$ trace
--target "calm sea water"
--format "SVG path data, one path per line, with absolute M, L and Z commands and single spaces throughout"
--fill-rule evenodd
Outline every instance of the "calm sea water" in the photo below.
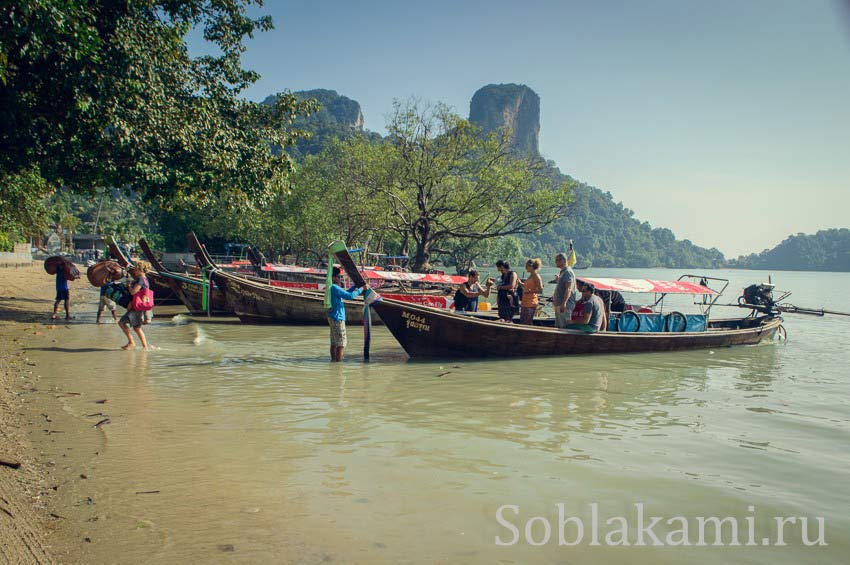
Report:
M 711 351 L 499 361 L 411 362 L 385 329 L 376 328 L 371 364 L 360 361 L 361 332 L 351 327 L 346 363 L 329 364 L 327 328 L 243 326 L 223 319 L 196 319 L 159 317 L 147 332 L 155 351 L 118 352 L 123 339 L 116 325 L 73 324 L 56 345 L 30 351 L 49 385 L 81 393 L 65 399 L 67 411 L 93 424 L 107 414 L 111 423 L 66 440 L 83 442 L 66 467 L 70 482 L 61 494 L 95 543 L 84 545 L 93 562 L 224 562 L 461 563 L 636 562 L 845 562 L 850 545 L 847 366 L 850 362 L 850 318 L 786 316 L 787 342 Z M 777 286 L 793 291 L 792 303 L 850 311 L 850 275 L 829 273 L 772 273 Z M 608 518 L 622 516 L 630 522 L 629 542 L 636 542 L 637 503 L 647 516 L 665 519 L 652 531 L 662 539 L 677 527 L 663 522 L 677 516 L 688 522 L 691 547 L 607 547 Z M 741 546 L 697 546 L 696 517 L 736 518 Z M 776 542 L 775 517 L 808 517 L 812 540 L 816 537 L 815 517 L 824 517 L 826 547 L 805 547 L 798 523 L 785 526 L 785 547 L 762 547 L 764 537 Z M 558 546 L 558 503 L 585 526 L 583 542 L 573 547 Z M 708 273 L 732 279 L 727 300 L 733 303 L 743 285 L 767 279 L 767 272 L 717 271 Z M 675 279 L 677 271 L 595 270 L 580 273 Z M 502 513 L 521 535 L 515 546 L 501 547 L 495 541 L 513 541 L 512 529 L 497 522 L 497 510 L 506 504 L 519 507 Z M 525 539 L 525 523 L 536 516 L 529 530 L 535 544 L 545 538 L 544 518 L 552 525 L 551 540 L 537 547 Z M 596 504 L 600 545 L 590 545 L 591 506 Z M 755 546 L 747 546 L 746 518 L 753 519 Z M 570 541 L 578 534 L 573 523 L 564 530 Z M 737 308 L 715 314 L 739 315 Z

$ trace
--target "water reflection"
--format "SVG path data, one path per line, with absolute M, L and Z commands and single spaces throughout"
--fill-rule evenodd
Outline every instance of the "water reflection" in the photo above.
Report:
M 670 426 L 701 427 L 689 416 L 684 418 L 676 408 L 686 404 L 705 406 L 709 383 L 723 378 L 740 391 L 768 393 L 780 350 L 772 345 L 686 353 L 472 362 L 447 364 L 394 362 L 385 352 L 387 335 L 377 353 L 382 362 L 367 364 L 352 362 L 332 367 L 324 358 L 305 354 L 324 344 L 325 335 L 320 329 L 278 330 L 255 328 L 232 335 L 195 326 L 191 349 L 153 357 L 151 377 L 171 393 L 197 395 L 199 377 L 213 402 L 253 406 L 263 398 L 263 409 L 273 413 L 269 420 L 279 425 L 293 424 L 286 432 L 296 434 L 300 441 L 355 445 L 367 444 L 377 428 L 396 425 L 426 433 L 505 441 L 570 457 L 591 458 L 591 454 L 571 452 L 570 441 L 574 433 L 595 439 L 619 439 L 629 434 L 662 434 Z

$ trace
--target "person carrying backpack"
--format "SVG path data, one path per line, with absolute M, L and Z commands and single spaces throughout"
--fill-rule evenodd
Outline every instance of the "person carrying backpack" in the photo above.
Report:
M 119 320 L 119 325 L 129 341 L 121 349 L 128 350 L 136 346 L 130 330 L 130 326 L 135 331 L 145 351 L 149 349 L 146 337 L 141 327 L 146 321 L 146 313 L 153 309 L 153 294 L 146 276 L 146 269 L 144 265 L 133 265 L 127 270 L 133 279 L 129 286 L 129 291 L 132 296 L 126 312 Z

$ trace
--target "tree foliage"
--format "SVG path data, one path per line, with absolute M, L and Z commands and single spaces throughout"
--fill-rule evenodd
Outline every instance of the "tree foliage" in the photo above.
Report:
M 314 249 L 320 241 L 323 250 L 331 234 L 350 242 L 370 240 L 384 246 L 392 241 L 403 254 L 411 253 L 413 270 L 427 269 L 433 256 L 441 255 L 452 256 L 454 264 L 464 264 L 470 258 L 458 256 L 463 250 L 473 254 L 483 248 L 467 244 L 532 232 L 552 222 L 564 213 L 570 202 L 569 183 L 553 183 L 538 174 L 539 164 L 509 152 L 509 131 L 483 135 L 479 129 L 452 113 L 445 105 L 422 106 L 413 101 L 397 104 L 387 126 L 389 134 L 385 141 L 376 143 L 361 135 L 331 144 L 319 155 L 307 159 L 294 181 L 293 194 L 281 215 L 293 221 L 286 230 L 289 240 L 301 248 Z
M 293 165 L 285 153 L 273 155 L 269 144 L 285 147 L 298 135 L 288 127 L 296 115 L 314 110 L 313 102 L 298 102 L 293 95 L 278 96 L 274 105 L 260 105 L 242 99 L 239 94 L 259 77 L 241 66 L 243 40 L 272 27 L 269 17 L 251 18 L 245 12 L 251 0 L 143 0 L 72 2 L 61 0 L 35 0 L 28 2 L 7 2 L 0 7 L 0 124 L 0 174 L 7 176 L 36 170 L 52 185 L 90 193 L 98 187 L 131 187 L 146 198 L 166 201 L 179 195 L 235 189 L 260 202 L 284 190 Z M 213 54 L 191 57 L 186 44 L 187 33 L 199 27 Z
M 154 205 L 145 201 L 137 194 L 124 192 L 117 189 L 100 189 L 91 197 L 75 193 L 67 189 L 59 189 L 45 201 L 49 225 L 58 227 L 71 233 L 92 233 L 112 235 L 120 241 L 135 242 L 143 236 L 149 239 L 154 246 L 161 243 L 158 227 L 153 220 L 155 216 L 152 212 Z
M 523 247 L 526 255 L 552 258 L 556 253 L 566 251 L 570 240 L 574 241 L 579 266 L 648 268 L 655 267 L 684 268 L 716 268 L 725 265 L 725 258 L 719 250 L 702 248 L 687 240 L 677 240 L 673 232 L 665 228 L 654 228 L 647 222 L 643 222 L 634 217 L 634 212 L 613 199 L 612 194 L 583 183 L 576 183 L 574 193 L 574 203 L 567 216 L 545 228 L 523 239 Z M 551 164 L 547 173 L 554 179 L 569 178 Z
M 788 237 L 774 248 L 765 250 L 758 254 L 753 254 L 730 261 L 730 267 L 754 269 L 829 271 L 850 271 L 850 228 L 821 230 L 814 234 L 799 233 Z
M 45 199 L 51 194 L 52 190 L 33 166 L 14 175 L 0 174 L 0 251 L 6 251 L 11 250 L 14 243 L 32 238 L 39 240 L 47 228 L 49 220 L 48 208 L 45 204 Z

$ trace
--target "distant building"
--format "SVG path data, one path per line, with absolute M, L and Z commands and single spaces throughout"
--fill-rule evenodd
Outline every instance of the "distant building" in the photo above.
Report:
M 49 234 L 45 242 L 45 246 L 49 255 L 53 255 L 58 254 L 61 250 L 62 243 L 62 239 L 60 235 L 54 231 Z
M 95 249 L 104 249 L 105 243 L 103 236 L 98 234 L 73 234 L 73 246 L 76 251 L 81 251 Z

